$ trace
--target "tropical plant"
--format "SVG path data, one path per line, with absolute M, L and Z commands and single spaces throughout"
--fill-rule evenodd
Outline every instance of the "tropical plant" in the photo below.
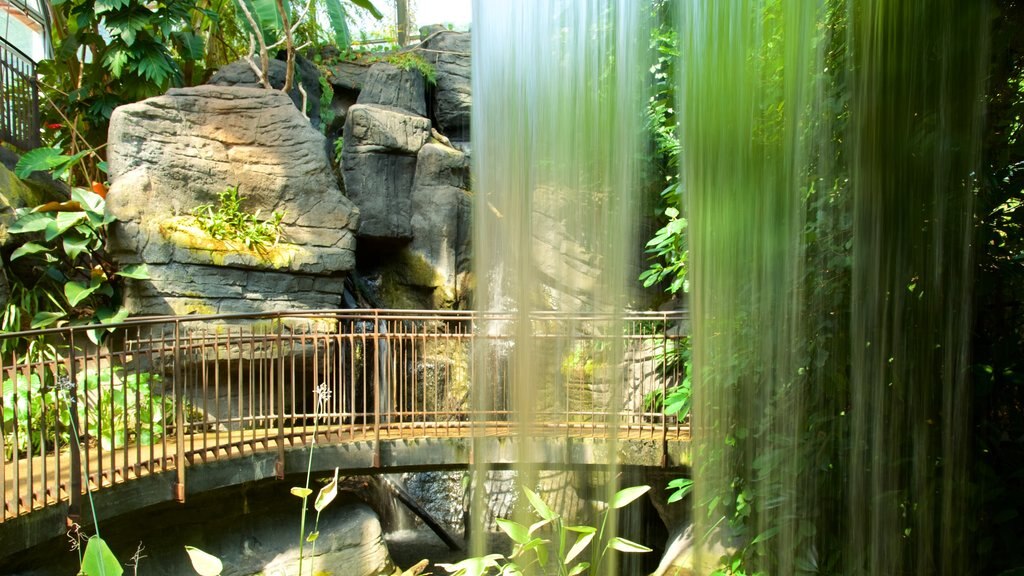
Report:
M 216 208 L 211 204 L 206 204 L 195 207 L 192 212 L 199 227 L 211 237 L 219 240 L 240 242 L 248 249 L 258 249 L 268 246 L 274 246 L 281 240 L 283 213 L 274 211 L 271 221 L 260 220 L 260 210 L 250 214 L 242 209 L 242 202 L 246 199 L 239 195 L 237 187 L 230 187 L 219 194 L 219 203 Z
M 160 376 L 148 373 L 123 374 L 120 368 L 100 373 L 88 372 L 80 376 L 76 391 L 78 403 L 87 407 L 83 432 L 107 449 L 119 447 L 132 442 L 148 446 L 163 437 L 167 425 L 172 422 L 174 402 L 172 398 L 153 391 L 152 384 L 159 382 Z M 68 445 L 72 440 L 72 426 L 68 409 L 68 396 L 58 384 L 62 376 L 47 372 L 26 375 L 19 373 L 2 381 L 4 443 L 10 458 L 16 454 L 41 455 L 47 445 L 59 447 Z M 30 349 L 28 355 L 56 360 L 55 351 L 51 349 Z
M 436 564 L 454 576 L 483 576 L 494 574 L 505 576 L 518 576 L 534 574 L 547 574 L 549 569 L 560 576 L 595 575 L 602 574 L 601 567 L 611 551 L 630 553 L 642 553 L 652 551 L 648 547 L 606 532 L 612 514 L 649 492 L 650 486 L 637 486 L 619 490 L 603 508 L 599 527 L 583 525 L 570 525 L 534 492 L 528 488 L 522 488 L 526 497 L 539 520 L 528 526 L 508 519 L 497 519 L 498 527 L 513 540 L 514 548 L 508 558 L 500 554 L 469 558 L 454 564 Z
M 153 385 L 161 382 L 161 376 L 145 372 L 124 374 L 119 368 L 98 373 L 90 372 L 79 378 L 78 392 L 80 405 L 87 406 L 86 431 L 90 438 L 97 440 L 104 449 L 118 448 L 128 443 L 149 445 L 164 436 L 167 425 L 173 424 L 174 398 L 153 392 Z
M 203 39 L 191 30 L 192 14 L 200 9 L 194 0 L 147 2 L 140 0 L 64 0 L 51 2 L 52 20 L 53 57 L 39 63 L 43 122 L 48 129 L 44 134 L 46 143 L 69 150 L 72 156 L 85 151 L 101 150 L 105 142 L 110 115 L 116 106 L 163 93 L 169 86 L 182 84 L 182 63 L 196 62 L 205 56 Z M 84 159 L 81 172 L 74 177 L 77 183 L 84 185 L 103 180 L 98 164 L 102 161 L 101 155 L 94 152 Z
M 122 321 L 128 314 L 121 307 L 121 283 L 124 278 L 147 279 L 148 275 L 144 264 L 119 267 L 105 254 L 107 228 L 114 218 L 105 212 L 105 201 L 99 194 L 80 188 L 72 188 L 70 201 L 52 202 L 33 208 L 23 208 L 16 211 L 17 218 L 7 232 L 13 234 L 38 235 L 14 250 L 9 258 L 12 265 L 17 261 L 28 269 L 17 275 L 18 281 L 38 294 L 35 302 L 42 304 L 30 321 L 31 329 L 66 323 L 94 323 L 109 324 Z M 89 331 L 89 338 L 98 341 L 100 334 Z

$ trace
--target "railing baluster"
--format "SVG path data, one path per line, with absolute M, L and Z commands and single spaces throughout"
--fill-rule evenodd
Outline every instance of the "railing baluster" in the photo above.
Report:
M 185 445 L 184 383 L 183 378 L 183 360 L 181 352 L 181 345 L 180 322 L 176 320 L 173 325 L 174 331 L 173 335 L 174 341 L 173 391 L 175 415 L 175 466 L 176 480 L 174 498 L 179 502 L 184 502 L 186 494 Z

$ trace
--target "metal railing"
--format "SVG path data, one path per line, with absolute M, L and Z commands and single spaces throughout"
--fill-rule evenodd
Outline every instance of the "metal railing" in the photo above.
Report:
M 40 146 L 40 126 L 39 93 L 35 62 L 17 48 L 0 38 L 0 112 L 0 138 L 23 151 L 27 151 Z
M 99 329 L 83 326 L 0 334 L 3 429 L 0 446 L 5 461 L 0 486 L 5 499 L 0 522 L 67 499 L 74 515 L 86 490 L 101 490 L 148 474 L 175 471 L 177 498 L 183 498 L 186 466 L 263 451 L 277 451 L 280 468 L 287 447 L 309 445 L 316 433 L 317 443 L 370 442 L 379 447 L 381 440 L 512 433 L 509 364 L 516 352 L 511 337 L 498 328 L 513 318 L 461 312 L 360 310 L 137 319 Z M 612 430 L 621 437 L 662 441 L 683 437 L 689 430 L 649 401 L 681 380 L 681 363 L 670 361 L 679 341 L 681 313 L 640 313 L 621 318 L 543 314 L 529 316 L 533 338 L 550 340 L 562 361 L 534 386 L 547 408 L 533 420 L 539 434 L 604 437 Z M 593 369 L 612 342 L 621 343 L 617 387 L 601 381 L 603 371 Z M 487 374 L 474 373 L 473 356 L 483 345 L 489 355 Z M 481 387 L 483 400 L 470 405 L 470 388 Z M 620 401 L 614 403 L 607 391 L 621 388 Z

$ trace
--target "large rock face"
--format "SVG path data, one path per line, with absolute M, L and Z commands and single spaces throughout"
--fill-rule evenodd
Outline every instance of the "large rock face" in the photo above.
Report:
M 112 185 L 107 198 L 107 210 L 119 220 L 110 234 L 112 250 L 121 263 L 147 262 L 152 280 L 131 283 L 127 305 L 131 312 L 148 314 L 249 312 L 291 308 L 339 307 L 342 289 L 338 276 L 353 268 L 358 209 L 341 194 L 324 152 L 324 139 L 281 92 L 250 88 L 203 86 L 189 89 L 173 89 L 165 95 L 118 108 L 111 117 L 108 156 Z M 203 235 L 188 217 L 197 205 L 217 205 L 220 192 L 235 186 L 243 198 L 244 212 L 283 213 L 283 242 L 258 250 L 248 250 L 239 242 L 215 241 Z
M 303 97 L 297 86 L 301 84 L 306 93 L 306 113 L 314 126 L 320 126 L 320 102 L 322 91 L 319 79 L 321 74 L 315 65 L 302 56 L 296 56 L 293 87 L 288 93 L 296 108 L 302 109 Z M 256 74 L 247 60 L 242 59 L 222 67 L 211 77 L 208 83 L 213 85 L 263 88 Z M 286 76 L 286 61 L 271 59 L 268 68 L 268 79 L 272 87 L 279 89 L 283 87 Z
M 430 136 L 430 120 L 424 117 L 410 114 L 396 107 L 358 104 L 349 108 L 345 126 L 342 165 L 346 192 L 365 215 L 359 235 L 371 238 L 407 240 L 411 238 L 411 193 L 416 167 L 416 155 Z
M 431 265 L 436 272 L 434 284 L 434 305 L 438 307 L 452 307 L 466 296 L 466 276 L 470 271 L 470 236 L 471 199 L 469 193 L 469 159 L 456 149 L 436 143 L 424 145 L 418 155 L 411 197 L 412 216 L 410 221 L 413 237 L 410 250 Z
M 364 84 L 358 98 L 357 104 L 373 104 L 398 108 L 419 116 L 426 116 L 427 112 L 425 93 L 425 82 L 421 73 L 414 70 L 403 70 L 391 64 L 381 62 L 372 65 L 367 72 L 363 80 Z
M 471 92 L 471 68 L 470 63 L 471 37 L 469 32 L 438 31 L 422 43 L 421 54 L 436 68 L 436 95 L 434 111 L 440 130 L 453 140 L 467 140 L 469 136 L 472 97 Z

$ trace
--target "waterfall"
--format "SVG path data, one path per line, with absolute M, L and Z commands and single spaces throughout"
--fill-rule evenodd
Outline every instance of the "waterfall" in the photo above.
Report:
M 776 574 L 965 574 L 966 389 L 973 177 L 978 164 L 986 52 L 984 3 L 852 0 L 795 2 L 744 0 L 733 2 L 679 2 L 677 11 L 680 39 L 681 177 L 690 221 L 694 327 L 695 521 L 708 540 L 739 536 L 745 565 Z
M 636 215 L 638 211 L 640 166 L 647 151 L 643 142 L 646 56 L 646 7 L 632 0 L 504 2 L 480 0 L 474 3 L 472 138 L 473 142 L 475 299 L 477 309 L 486 315 L 477 331 L 492 337 L 475 349 L 473 404 L 479 410 L 509 410 L 516 422 L 520 462 L 535 462 L 543 441 L 530 431 L 572 411 L 558 371 L 575 346 L 574 335 L 585 329 L 612 336 L 623 332 L 614 318 L 625 311 L 636 271 Z M 536 312 L 553 310 L 568 313 L 602 313 L 612 319 L 597 326 L 583 326 L 568 316 L 542 324 L 536 320 Z M 482 441 L 474 445 L 475 478 L 482 478 L 488 462 Z M 617 413 L 622 397 L 613 388 L 595 411 Z M 601 363 L 602 380 L 617 385 L 620 362 L 612 360 Z M 525 466 L 519 470 L 520 484 L 529 487 L 536 481 L 537 469 Z M 621 338 L 609 338 L 608 358 L 622 358 Z M 506 357 L 511 377 L 505 383 L 497 380 Z M 476 530 L 473 550 L 482 552 L 482 531 Z M 482 490 L 476 490 L 475 510 L 482 506 Z M 507 394 L 494 397 L 492 389 L 507 386 Z M 613 462 L 608 477 L 615 479 Z

